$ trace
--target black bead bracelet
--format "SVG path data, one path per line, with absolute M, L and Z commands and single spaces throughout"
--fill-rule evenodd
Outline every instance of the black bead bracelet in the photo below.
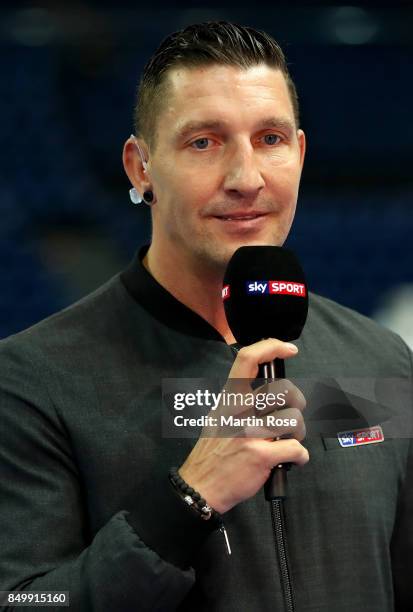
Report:
M 176 467 L 172 467 L 169 472 L 169 477 L 172 484 L 181 496 L 184 502 L 194 510 L 199 513 L 202 519 L 207 520 L 212 519 L 220 523 L 222 522 L 221 515 L 208 505 L 205 499 L 201 497 L 201 495 L 186 483 L 184 479 L 180 476 Z
M 204 520 L 209 520 L 218 526 L 224 537 L 226 548 L 228 555 L 231 555 L 231 549 L 228 537 L 223 520 L 222 516 L 210 506 L 206 502 L 197 491 L 188 485 L 178 472 L 178 468 L 174 467 L 169 470 L 169 478 L 171 483 L 183 501 L 199 515 Z

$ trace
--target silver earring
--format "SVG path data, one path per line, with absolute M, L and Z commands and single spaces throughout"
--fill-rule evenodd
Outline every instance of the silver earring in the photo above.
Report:
M 134 187 L 129 190 L 129 194 L 131 202 L 136 205 L 142 202 L 142 198 L 138 191 Z

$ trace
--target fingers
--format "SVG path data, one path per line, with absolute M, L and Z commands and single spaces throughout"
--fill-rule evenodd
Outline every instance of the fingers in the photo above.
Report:
M 249 385 L 250 381 L 247 379 L 229 379 L 225 386 L 226 398 L 233 400 L 228 402 L 226 406 L 220 406 L 219 410 L 214 413 L 217 415 L 230 415 L 245 419 L 248 417 L 255 418 L 262 418 L 272 413 L 280 414 L 280 411 L 289 408 L 294 408 L 301 412 L 306 408 L 306 401 L 302 392 L 289 379 L 281 379 L 267 384 L 260 387 L 253 392 Z M 299 423 L 303 423 L 301 415 L 298 416 Z
M 299 465 L 305 465 L 309 460 L 309 454 L 306 448 L 295 439 L 289 440 L 281 440 L 269 442 L 270 449 L 269 456 L 271 459 L 271 468 L 280 463 L 286 463 L 290 462 Z
M 309 460 L 309 454 L 306 448 L 296 439 L 289 439 L 287 440 L 276 440 L 272 441 L 252 440 L 249 442 L 252 456 L 256 456 L 261 464 L 268 470 L 281 463 L 293 463 L 297 465 L 305 465 Z
M 239 437 L 262 438 L 269 440 L 273 440 L 277 438 L 286 438 L 295 439 L 300 441 L 304 439 L 306 434 L 306 429 L 304 420 L 301 411 L 296 408 L 289 408 L 261 416 L 248 417 L 242 431 L 237 432 Z
M 271 441 L 261 439 L 237 438 L 232 437 L 206 440 L 201 438 L 196 444 L 180 469 L 179 473 L 185 481 L 202 495 L 212 507 L 220 513 L 224 513 L 237 504 L 255 495 L 267 480 L 273 467 L 283 463 L 293 463 L 299 465 L 303 465 L 309 461 L 309 455 L 307 449 L 295 439 Z
M 297 354 L 298 348 L 293 344 L 287 343 L 276 339 L 269 338 L 240 349 L 229 374 L 229 378 L 248 379 L 255 379 L 258 373 L 259 365 L 263 363 L 267 363 L 272 361 L 277 358 L 283 359 L 287 359 Z
M 306 401 L 305 397 L 299 388 L 294 385 L 289 379 L 281 379 L 265 384 L 254 391 L 256 400 L 255 405 L 258 414 L 262 415 L 284 407 L 292 407 L 297 408 L 302 412 L 306 406 Z

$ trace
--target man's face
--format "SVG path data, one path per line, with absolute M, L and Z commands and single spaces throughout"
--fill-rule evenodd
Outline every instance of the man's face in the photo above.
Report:
M 280 71 L 262 64 L 245 70 L 231 66 L 214 65 L 195 68 L 176 68 L 169 73 L 170 88 L 164 108 L 157 119 L 156 146 L 149 156 L 149 173 L 157 200 L 153 208 L 153 246 L 161 245 L 163 256 L 179 255 L 178 259 L 196 267 L 207 266 L 212 269 L 223 269 L 235 250 L 242 245 L 282 245 L 288 234 L 294 217 L 306 141 L 302 131 L 296 129 L 293 110 L 285 78 Z

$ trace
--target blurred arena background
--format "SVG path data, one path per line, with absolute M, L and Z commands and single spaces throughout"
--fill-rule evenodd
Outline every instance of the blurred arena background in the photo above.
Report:
M 136 85 L 143 65 L 165 35 L 195 21 L 226 19 L 263 29 L 273 34 L 285 50 L 302 104 L 302 125 L 308 137 L 308 152 L 295 224 L 287 244 L 297 252 L 307 273 L 311 289 L 370 316 L 395 329 L 413 346 L 413 219 L 412 208 L 413 184 L 413 6 L 411 2 L 359 3 L 348 6 L 338 2 L 245 4 L 207 0 L 195 2 L 149 2 L 83 1 L 3 2 L 0 9 L 0 115 L 1 119 L 0 210 L 0 269 L 3 288 L 0 295 L 0 338 L 19 331 L 85 295 L 125 266 L 139 245 L 148 241 L 150 235 L 149 212 L 145 206 L 133 207 L 128 199 L 129 184 L 120 161 L 123 142 L 132 130 L 132 114 Z

